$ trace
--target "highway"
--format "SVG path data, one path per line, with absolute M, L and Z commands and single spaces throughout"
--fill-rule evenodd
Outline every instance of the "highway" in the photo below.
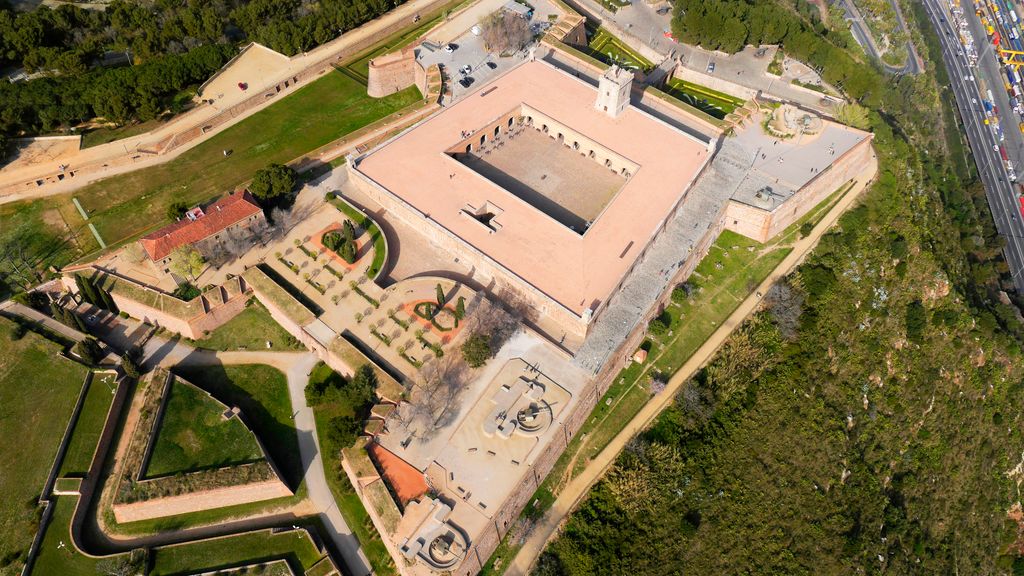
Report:
M 1003 254 L 1008 263 L 1015 287 L 1019 293 L 1024 293 L 1024 226 L 1021 218 L 1016 184 L 1010 182 L 1005 165 L 998 150 L 999 143 L 984 122 L 985 116 L 976 75 L 982 75 L 996 97 L 996 104 L 1002 111 L 1009 111 L 1008 96 L 1003 88 L 1002 73 L 985 35 L 976 38 L 980 50 L 978 68 L 970 69 L 956 32 L 950 23 L 948 10 L 944 0 L 923 0 L 939 38 L 944 62 L 948 72 L 951 88 L 955 96 L 997 230 L 1007 241 Z M 1020 135 L 1015 123 L 1003 124 L 1004 130 L 1019 139 Z M 968 18 L 974 18 L 973 14 L 968 14 Z

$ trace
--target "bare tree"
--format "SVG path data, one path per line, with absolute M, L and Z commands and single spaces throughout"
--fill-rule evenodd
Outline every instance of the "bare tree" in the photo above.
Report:
M 532 38 L 528 23 L 525 19 L 518 15 L 508 11 L 502 10 L 492 14 L 481 22 L 482 36 L 487 49 L 500 55 L 513 53 L 522 49 Z
M 0 278 L 5 282 L 16 285 L 26 291 L 42 281 L 42 276 L 38 268 L 38 256 L 32 252 L 25 229 L 19 229 L 12 234 L 3 238 L 0 248 Z
M 413 388 L 409 400 L 401 405 L 394 415 L 406 430 L 418 438 L 429 438 L 438 430 L 450 424 L 458 413 L 458 398 L 469 382 L 470 371 L 464 362 L 454 354 L 450 354 L 424 365 Z

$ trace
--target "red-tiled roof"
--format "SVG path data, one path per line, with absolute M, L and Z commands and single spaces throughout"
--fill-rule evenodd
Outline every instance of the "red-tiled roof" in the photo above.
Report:
M 247 190 L 240 193 L 235 193 L 220 199 L 205 210 L 205 215 L 194 220 L 185 218 L 141 238 L 140 242 L 152 260 L 158 261 L 164 258 L 178 247 L 195 243 L 221 231 L 238 222 L 258 213 L 261 209 Z
M 369 454 L 376 462 L 382 473 L 382 476 L 398 498 L 402 506 L 413 500 L 417 499 L 427 492 L 429 488 L 422 472 L 417 469 L 375 442 L 371 442 L 367 447 Z

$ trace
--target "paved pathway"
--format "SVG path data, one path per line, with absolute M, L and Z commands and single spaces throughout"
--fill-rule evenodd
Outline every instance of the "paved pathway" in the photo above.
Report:
M 605 448 L 587 466 L 583 471 L 566 485 L 554 502 L 531 532 L 505 572 L 505 576 L 526 576 L 548 542 L 555 536 L 562 523 L 583 499 L 611 465 L 628 442 L 651 423 L 673 400 L 680 389 L 697 371 L 709 361 L 729 336 L 759 306 L 763 294 L 767 293 L 771 286 L 793 270 L 817 243 L 820 238 L 855 201 L 868 183 L 861 180 L 825 216 L 808 236 L 795 242 L 793 250 L 670 379 L 665 390 L 644 406 L 641 410 Z
M 159 365 L 209 366 L 239 364 L 266 364 L 281 370 L 286 376 L 297 432 L 304 479 L 309 491 L 309 498 L 320 514 L 325 528 L 351 574 L 361 576 L 372 572 L 356 538 L 342 517 L 326 479 L 312 409 L 307 405 L 304 392 L 310 372 L 319 360 L 310 352 L 241 351 L 216 352 L 194 348 L 180 341 L 154 336 L 143 345 L 143 365 L 150 368 Z M 271 517 L 260 517 L 199 529 L 161 534 L 138 539 L 120 539 L 104 535 L 107 540 L 120 546 L 140 544 L 152 545 L 183 541 L 201 536 L 232 533 L 247 529 L 278 525 L 290 516 L 277 514 Z M 97 319 L 94 329 L 105 342 L 118 349 L 125 350 L 139 343 L 149 328 L 133 319 L 123 319 L 104 311 L 93 311 Z M 183 534 L 195 536 L 186 539 Z

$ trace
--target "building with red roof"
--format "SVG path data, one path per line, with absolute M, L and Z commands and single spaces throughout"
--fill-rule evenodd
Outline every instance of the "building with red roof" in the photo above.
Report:
M 241 246 L 252 246 L 258 234 L 266 229 L 267 223 L 261 207 L 247 190 L 225 196 L 204 209 L 198 206 L 191 209 L 179 220 L 141 238 L 139 243 L 150 260 L 165 273 L 171 273 L 171 264 L 174 251 L 183 246 L 193 246 L 208 260 L 215 260 L 231 255 Z

